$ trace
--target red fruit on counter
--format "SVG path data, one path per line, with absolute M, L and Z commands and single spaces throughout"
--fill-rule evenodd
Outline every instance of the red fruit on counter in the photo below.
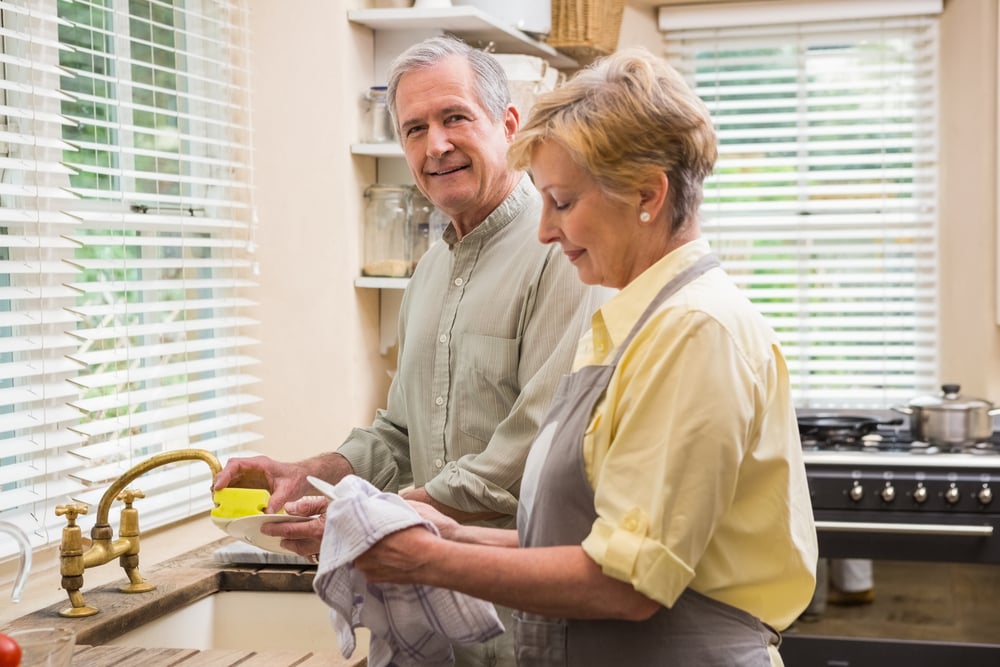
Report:
M 16 667 L 20 664 L 22 652 L 20 647 L 14 639 L 5 634 L 0 633 L 0 667 Z

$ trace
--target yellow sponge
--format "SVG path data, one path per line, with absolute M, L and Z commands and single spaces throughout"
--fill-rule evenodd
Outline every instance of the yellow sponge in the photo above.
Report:
M 262 514 L 266 508 L 270 498 L 270 493 L 265 489 L 227 487 L 214 492 L 213 499 L 216 505 L 211 511 L 211 517 L 218 519 L 233 519 L 248 516 Z

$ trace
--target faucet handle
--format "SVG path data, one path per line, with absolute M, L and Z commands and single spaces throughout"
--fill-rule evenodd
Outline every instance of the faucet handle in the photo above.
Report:
M 83 514 L 87 514 L 89 510 L 89 506 L 84 503 L 72 503 L 67 505 L 60 505 L 56 506 L 55 511 L 56 516 L 61 516 L 65 515 L 67 518 L 68 526 L 75 526 L 75 522 L 78 516 Z
M 125 503 L 126 509 L 132 509 L 132 503 L 137 499 L 145 498 L 145 494 L 141 490 L 132 488 L 125 488 L 115 499 Z

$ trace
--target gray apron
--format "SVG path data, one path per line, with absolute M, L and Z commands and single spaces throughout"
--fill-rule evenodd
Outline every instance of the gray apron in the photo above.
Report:
M 612 665 L 651 667 L 656 665 L 770 667 L 769 644 L 778 645 L 779 634 L 748 613 L 687 588 L 671 608 L 663 607 L 646 621 L 560 619 L 515 611 L 515 642 L 519 667 L 605 667 Z M 594 495 L 584 468 L 582 441 L 595 405 L 604 393 L 625 348 L 660 305 L 680 288 L 720 263 L 715 255 L 709 253 L 664 286 L 619 347 L 609 365 L 585 367 L 562 378 L 548 414 L 531 449 L 525 469 L 518 518 L 519 539 L 523 547 L 581 544 L 596 518 Z

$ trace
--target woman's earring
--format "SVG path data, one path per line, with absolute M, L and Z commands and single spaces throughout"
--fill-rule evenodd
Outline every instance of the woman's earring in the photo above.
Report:
M 651 218 L 651 217 L 650 213 L 646 211 L 642 211 L 639 216 L 640 221 L 643 222 L 649 222 Z

